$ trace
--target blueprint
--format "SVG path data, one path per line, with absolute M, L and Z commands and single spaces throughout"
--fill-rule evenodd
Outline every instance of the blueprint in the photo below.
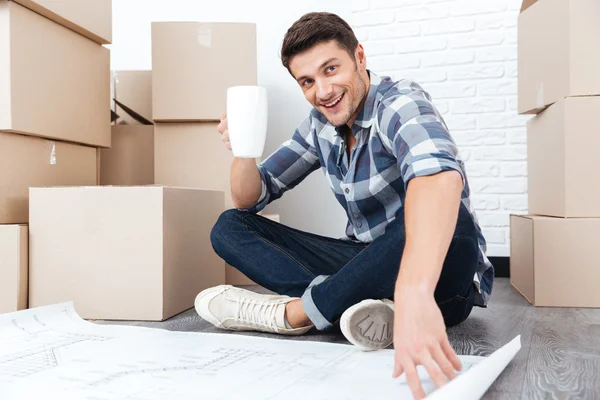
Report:
M 177 332 L 141 327 L 98 325 L 81 319 L 76 313 L 71 302 L 0 315 L 0 391 L 2 400 L 45 398 L 102 400 L 209 399 L 373 399 L 411 399 L 411 393 L 403 378 L 392 379 L 393 350 L 362 352 L 349 345 L 226 334 Z M 517 339 L 488 357 L 462 356 L 463 370 L 457 379 L 437 391 L 424 369 L 419 371 L 425 392 L 441 396 L 447 390 L 457 390 L 462 399 L 479 398 L 508 364 L 521 345 Z M 473 390 L 473 386 L 481 385 L 481 391 Z

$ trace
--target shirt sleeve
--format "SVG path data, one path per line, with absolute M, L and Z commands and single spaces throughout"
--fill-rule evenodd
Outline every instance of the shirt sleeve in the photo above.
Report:
M 266 205 L 279 198 L 287 191 L 295 187 L 311 173 L 320 167 L 320 162 L 315 145 L 311 127 L 311 117 L 307 117 L 296 130 L 291 139 L 282 144 L 277 150 L 257 165 L 261 178 L 261 194 L 256 204 L 252 207 L 239 210 L 251 212 L 260 212 Z
M 387 148 L 391 150 L 396 158 L 403 178 L 405 191 L 410 180 L 416 177 L 433 175 L 443 171 L 454 170 L 460 173 L 464 186 L 465 180 L 464 166 L 460 158 L 457 146 L 450 134 L 445 122 L 433 104 L 429 95 L 417 83 L 410 81 L 403 81 L 384 94 L 377 110 L 377 118 L 382 138 Z

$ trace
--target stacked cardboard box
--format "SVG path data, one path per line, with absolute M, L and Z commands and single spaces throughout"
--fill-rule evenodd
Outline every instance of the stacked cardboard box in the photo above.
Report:
M 74 187 L 34 188 L 31 192 L 31 217 L 30 228 L 36 244 L 31 250 L 31 289 L 30 304 L 34 306 L 72 300 L 81 316 L 90 319 L 163 320 L 192 307 L 197 292 L 225 282 L 224 262 L 214 253 L 210 243 L 210 230 L 223 210 L 224 196 L 223 191 L 186 188 L 176 188 L 154 185 L 154 126 L 152 122 L 152 100 L 151 71 L 114 71 L 111 84 L 113 118 L 111 148 L 101 150 L 100 187 Z
M 153 71 L 114 71 L 112 80 L 101 87 L 112 95 L 110 106 L 112 124 L 108 144 L 86 143 L 102 148 L 99 152 L 99 187 L 78 182 L 73 186 L 35 187 L 29 191 L 29 234 L 32 245 L 29 250 L 29 305 L 33 307 L 64 301 L 73 301 L 79 315 L 91 319 L 163 320 L 192 307 L 196 294 L 203 289 L 220 284 L 253 284 L 250 280 L 232 268 L 214 253 L 210 241 L 210 232 L 220 214 L 227 208 L 233 207 L 229 185 L 229 172 L 233 157 L 223 144 L 217 129 L 220 114 L 225 110 L 227 88 L 233 85 L 256 85 L 256 32 L 254 24 L 153 23 L 152 28 Z M 17 276 L 23 259 L 15 243 L 10 258 L 13 274 Z M 16 303 L 22 299 L 22 291 L 14 290 L 12 297 Z M 20 231 L 14 229 L 9 233 L 14 244 Z M 278 215 L 264 215 L 278 221 Z M 70 170 L 82 170 L 76 164 Z
M 31 189 L 30 230 L 36 244 L 30 251 L 30 303 L 34 306 L 72 300 L 81 316 L 90 319 L 162 320 L 192 307 L 195 295 L 205 288 L 225 283 L 248 284 L 253 283 L 233 269 L 226 275 L 225 262 L 214 253 L 210 241 L 210 232 L 220 214 L 227 208 L 233 207 L 229 187 L 229 172 L 233 157 L 224 146 L 216 129 L 220 115 L 225 109 L 226 91 L 231 85 L 256 85 L 256 33 L 254 24 L 164 23 L 152 24 L 152 71 L 113 71 L 111 109 L 113 118 L 111 148 L 102 149 L 100 159 L 100 187 L 71 187 L 37 188 Z M 239 68 L 240 56 L 247 68 Z
M 27 307 L 28 281 L 28 189 L 35 186 L 72 185 L 96 185 L 98 180 L 97 148 L 110 146 L 110 130 L 109 109 L 105 106 L 109 96 L 109 50 L 102 46 L 111 42 L 111 0 L 89 0 L 83 8 L 78 0 L 0 0 L 0 112 L 0 283 L 0 311 L 14 311 Z
M 600 185 L 595 175 L 600 168 L 600 158 L 597 153 L 600 142 L 600 128 L 597 122 L 600 107 L 600 2 L 592 0 L 524 0 L 518 22 L 518 109 L 520 114 L 536 114 L 527 124 L 528 156 L 528 201 L 529 215 L 511 215 L 511 282 L 533 305 L 544 306 L 600 307 L 600 293 L 595 286 L 600 276 L 600 253 L 596 247 L 600 234 Z
M 225 194 L 224 209 L 233 208 L 229 180 L 230 167 L 234 156 L 223 144 L 217 129 L 221 114 L 226 110 L 226 96 L 227 88 L 238 85 L 257 85 L 257 73 L 256 25 L 248 23 L 156 22 L 152 26 L 152 117 L 155 123 L 155 183 L 160 184 L 199 188 L 223 190 Z M 226 269 L 226 283 L 240 285 L 254 283 L 227 264 Z

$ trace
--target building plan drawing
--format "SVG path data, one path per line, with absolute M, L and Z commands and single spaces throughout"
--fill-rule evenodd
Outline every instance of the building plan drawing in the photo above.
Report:
M 7 400 L 44 398 L 101 400 L 214 399 L 341 399 L 348 400 L 371 399 L 412 399 L 411 392 L 403 377 L 392 379 L 394 350 L 363 352 L 350 345 L 293 340 L 284 340 L 235 334 L 176 332 L 144 327 L 101 325 L 86 321 L 78 316 L 71 302 L 53 305 L 0 315 L 0 399 Z M 479 399 L 510 362 L 520 348 L 520 336 L 487 357 L 460 356 L 464 367 L 458 377 L 438 390 L 423 369 L 418 369 L 424 389 L 430 398 Z

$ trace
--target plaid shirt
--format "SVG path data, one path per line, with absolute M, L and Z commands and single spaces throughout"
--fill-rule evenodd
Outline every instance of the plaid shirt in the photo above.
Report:
M 247 211 L 257 212 L 295 186 L 316 169 L 322 168 L 336 198 L 345 210 L 348 217 L 346 235 L 352 239 L 367 243 L 384 233 L 386 225 L 395 219 L 395 214 L 402 209 L 408 183 L 412 178 L 434 174 L 448 170 L 458 171 L 463 177 L 462 201 L 471 213 L 478 231 L 480 252 L 479 266 L 473 280 L 476 286 L 475 305 L 486 306 L 493 287 L 494 268 L 486 256 L 486 242 L 469 199 L 469 187 L 464 166 L 454 142 L 442 117 L 433 104 L 430 95 L 416 83 L 410 80 L 393 81 L 388 77 L 380 77 L 370 71 L 370 88 L 362 110 L 354 123 L 352 132 L 357 140 L 348 161 L 343 131 L 331 125 L 321 113 L 314 109 L 296 130 L 292 138 L 258 165 L 262 181 L 262 192 L 257 204 Z

